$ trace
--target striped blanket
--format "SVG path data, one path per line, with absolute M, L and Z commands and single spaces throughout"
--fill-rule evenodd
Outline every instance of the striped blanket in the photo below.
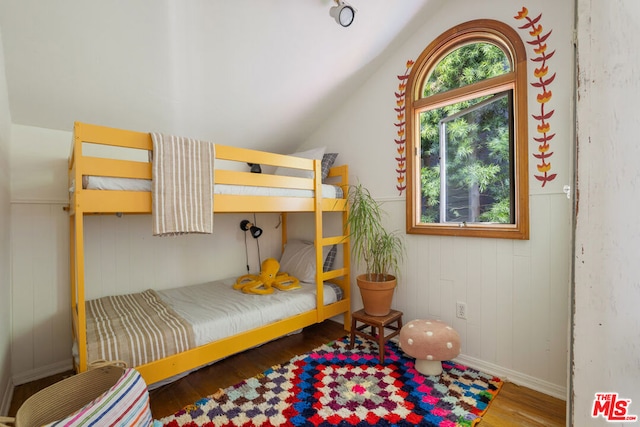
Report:
M 215 154 L 215 145 L 209 142 L 151 132 L 153 142 L 152 195 L 153 235 L 167 236 L 191 233 L 212 233 L 213 217 L 213 166 Z
M 195 346 L 194 336 L 192 327 L 161 300 L 155 291 L 148 290 L 141 293 L 106 297 L 87 301 L 87 339 L 89 362 L 101 359 L 108 360 L 121 360 L 127 363 L 127 366 L 134 367 L 187 350 Z

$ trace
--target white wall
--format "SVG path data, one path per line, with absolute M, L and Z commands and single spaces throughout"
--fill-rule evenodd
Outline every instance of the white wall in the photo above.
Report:
M 549 64 L 550 73 L 558 72 L 553 87 L 553 101 L 546 106 L 556 110 L 551 123 L 555 133 L 552 163 L 558 178 L 543 189 L 533 175 L 536 171 L 534 158 L 529 156 L 531 239 L 527 241 L 444 237 L 416 235 L 407 236 L 408 256 L 394 301 L 395 308 L 402 310 L 406 320 L 429 317 L 439 318 L 451 323 L 460 333 L 462 341 L 461 361 L 561 398 L 566 399 L 568 354 L 572 203 L 561 190 L 564 184 L 572 184 L 573 121 L 571 108 L 573 96 L 573 54 L 572 41 L 573 11 L 570 3 L 545 0 L 528 5 L 531 19 L 542 13 L 540 24 L 553 33 L 547 41 L 548 49 L 557 51 Z M 416 58 L 435 37 L 456 24 L 479 18 L 497 19 L 514 27 L 524 41 L 530 40 L 528 32 L 516 29 L 525 22 L 514 19 L 522 6 L 507 0 L 473 1 L 448 1 L 418 32 L 408 39 L 380 69 L 330 120 L 305 142 L 305 146 L 328 145 L 330 151 L 340 151 L 338 160 L 349 164 L 353 182 L 359 181 L 369 187 L 375 197 L 385 203 L 390 228 L 405 231 L 405 195 L 396 191 L 396 117 L 394 92 L 398 91 L 398 75 L 404 74 L 407 60 Z M 537 89 L 529 87 L 529 114 L 540 113 L 540 104 L 536 101 Z M 536 121 L 529 119 L 530 153 L 537 152 Z M 465 301 L 469 312 L 466 320 L 455 318 L 455 301 Z M 357 287 L 353 287 L 354 303 L 359 303 Z M 528 75 L 531 80 L 533 70 L 530 60 Z M 530 59 L 533 53 L 528 46 L 527 54 Z
M 638 74 L 640 63 L 638 24 L 640 20 L 640 4 L 632 0 L 608 1 L 578 0 L 579 86 L 577 108 L 578 132 L 578 183 L 579 197 L 575 239 L 575 292 L 573 394 L 573 422 L 577 426 L 605 425 L 604 417 L 591 418 L 595 393 L 618 393 L 620 399 L 631 399 L 627 415 L 640 416 L 640 277 L 637 256 L 640 252 L 640 225 L 635 217 L 635 210 L 640 208 L 640 145 L 638 141 L 638 116 L 640 109 L 640 81 Z
M 1 32 L 0 30 L 0 396 L 4 396 L 0 401 L 0 414 L 5 414 L 9 407 L 12 393 L 10 348 L 11 350 L 11 338 L 10 329 L 11 325 L 10 284 L 10 241 L 9 237 L 10 225 L 10 178 L 9 169 L 10 161 L 9 148 L 11 133 L 11 118 L 9 110 Z

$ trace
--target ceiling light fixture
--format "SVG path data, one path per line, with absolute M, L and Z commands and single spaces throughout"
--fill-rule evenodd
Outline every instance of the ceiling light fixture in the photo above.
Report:
M 355 9 L 350 5 L 341 0 L 335 0 L 337 6 L 330 7 L 330 14 L 336 21 L 340 25 L 344 27 L 348 27 L 353 23 L 355 16 Z

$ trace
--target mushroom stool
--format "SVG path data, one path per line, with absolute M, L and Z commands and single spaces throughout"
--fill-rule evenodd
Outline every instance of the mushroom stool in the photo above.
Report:
M 441 361 L 453 359 L 459 355 L 460 351 L 460 341 L 459 334 L 445 322 L 438 320 L 428 320 L 418 319 L 410 322 L 403 326 L 400 332 L 400 348 L 408 355 L 416 358 L 415 365 L 416 370 L 425 375 L 440 375 L 442 372 L 442 366 Z

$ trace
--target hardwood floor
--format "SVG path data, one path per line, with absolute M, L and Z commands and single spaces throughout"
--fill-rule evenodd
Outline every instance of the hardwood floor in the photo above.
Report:
M 546 427 L 565 426 L 566 407 L 565 401 L 510 383 L 505 383 L 495 399 L 490 405 L 487 412 L 477 426 L 482 427 L 516 426 L 521 427 Z
M 218 390 L 235 384 L 246 378 L 259 374 L 274 365 L 286 362 L 296 355 L 307 352 L 320 345 L 346 335 L 342 325 L 331 321 L 305 328 L 301 333 L 283 338 L 233 356 L 201 369 L 172 383 L 150 391 L 151 407 L 154 419 L 158 419 L 171 414 L 205 396 L 212 394 Z M 522 427 L 549 427 L 565 425 L 565 401 L 510 383 L 506 383 L 477 427 L 517 426 Z M 41 389 L 71 374 L 68 372 L 16 387 L 8 416 L 13 416 L 24 400 Z
M 330 321 L 305 328 L 301 333 L 288 336 L 245 352 L 234 355 L 207 367 L 201 369 L 173 383 L 150 391 L 152 415 L 157 419 L 171 414 L 205 396 L 210 395 L 222 388 L 226 388 L 243 380 L 263 372 L 276 364 L 284 363 L 299 354 L 305 353 L 323 344 L 344 336 L 346 332 L 341 324 Z

